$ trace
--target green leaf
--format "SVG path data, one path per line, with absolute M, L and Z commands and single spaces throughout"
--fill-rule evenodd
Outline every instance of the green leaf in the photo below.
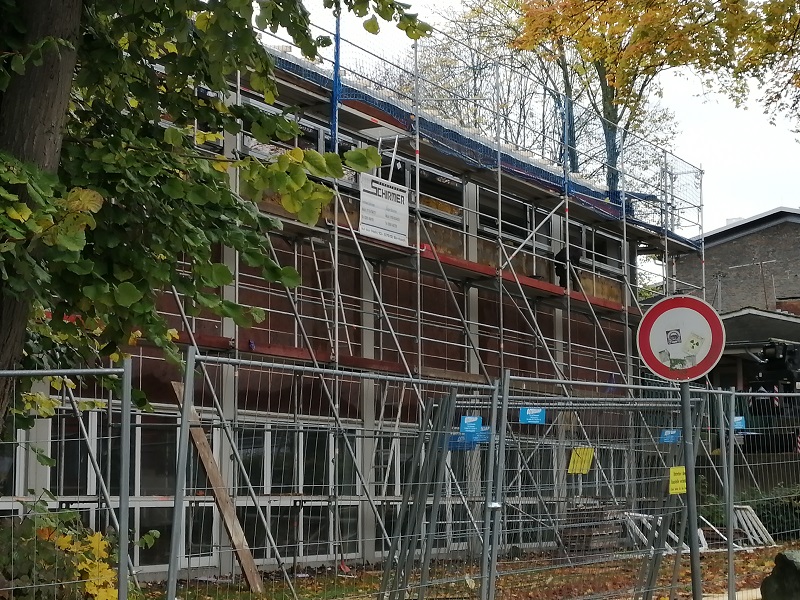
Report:
M 207 195 L 204 193 L 205 191 L 201 186 L 195 185 L 190 187 L 188 192 L 186 196 L 187 201 L 192 204 L 200 206 L 205 205 L 208 201 Z
M 322 205 L 321 203 L 313 200 L 307 200 L 302 203 L 301 209 L 297 213 L 297 217 L 301 222 L 310 226 L 316 225 L 321 215 Z
M 331 152 L 324 153 L 324 158 L 326 165 L 326 169 L 330 176 L 336 179 L 344 178 L 344 171 L 342 165 L 341 159 L 338 154 Z
M 133 275 L 133 270 L 129 268 L 124 267 L 116 263 L 113 266 L 113 275 L 118 281 L 123 282 L 129 280 Z
M 161 187 L 162 191 L 169 197 L 173 199 L 178 199 L 183 197 L 184 193 L 184 187 L 183 182 L 179 179 L 174 177 L 166 181 Z
M 141 299 L 143 295 L 131 282 L 123 282 L 114 289 L 114 300 L 120 305 L 124 307 L 130 307 Z
M 377 19 L 374 15 L 368 19 L 363 22 L 363 26 L 366 31 L 374 35 L 379 33 L 380 27 Z
M 18 53 L 13 55 L 10 65 L 11 70 L 20 75 L 23 75 L 25 72 L 25 64 L 23 56 Z
M 308 180 L 308 177 L 303 167 L 296 163 L 289 165 L 289 177 L 292 181 L 297 187 L 297 189 L 301 189 L 305 185 Z
M 292 194 L 283 194 L 281 197 L 281 204 L 285 210 L 295 215 L 302 207 L 302 203 Z
M 220 311 L 222 316 L 230 318 L 234 321 L 235 324 L 241 327 L 248 327 L 251 325 L 249 315 L 245 313 L 245 309 L 241 306 L 232 302 L 224 300 L 220 304 Z
M 314 150 L 309 149 L 304 151 L 304 159 L 303 166 L 313 175 L 317 177 L 326 177 L 329 175 L 326 161 L 324 157 Z
M 34 452 L 37 462 L 41 465 L 47 467 L 52 467 L 56 465 L 57 461 L 46 454 L 46 452 L 42 449 L 34 446 L 30 446 L 30 449 Z
M 349 167 L 359 172 L 365 172 L 370 170 L 370 164 L 366 155 L 363 149 L 352 149 L 344 153 L 345 164 Z
M 85 232 L 81 229 L 58 227 L 56 231 L 55 240 L 55 244 L 66 250 L 79 252 L 85 247 L 86 241 Z
M 77 212 L 86 212 L 97 213 L 101 208 L 103 204 L 103 196 L 94 190 L 81 188 L 76 188 L 71 189 L 65 201 L 65 205 L 70 211 Z
M 300 274 L 292 267 L 284 267 L 280 269 L 278 281 L 287 287 L 292 288 L 298 287 L 302 281 Z
M 210 266 L 210 274 L 211 284 L 216 287 L 227 285 L 233 282 L 233 276 L 228 266 L 220 263 L 215 263 Z
M 178 147 L 183 145 L 184 137 L 181 131 L 174 127 L 167 127 L 164 132 L 164 142 L 174 147 Z

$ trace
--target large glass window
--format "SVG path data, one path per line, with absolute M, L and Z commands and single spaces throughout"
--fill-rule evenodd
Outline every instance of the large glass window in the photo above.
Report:
M 271 494 L 287 494 L 296 492 L 297 472 L 296 432 L 279 426 L 273 426 L 271 430 Z
M 15 474 L 16 446 L 16 441 L 12 439 L 7 441 L 0 441 L 0 496 L 10 496 L 15 494 Z M 12 434 L 16 434 L 15 430 Z
M 330 546 L 330 528 L 329 523 L 330 513 L 327 506 L 306 506 L 303 510 L 303 553 L 305 556 L 322 555 L 326 555 L 331 553 Z
M 254 558 L 266 558 L 270 556 L 270 547 L 266 530 L 256 507 L 252 506 L 237 507 L 237 516 L 240 522 L 252 554 Z M 272 508 L 273 516 L 270 527 L 273 535 L 277 540 L 281 532 L 280 527 L 284 527 L 287 525 L 282 522 L 276 522 L 274 515 L 275 511 L 280 509 Z M 265 518 L 268 518 L 268 509 L 262 508 Z M 285 557 L 284 549 L 280 548 L 281 555 Z
M 310 495 L 329 495 L 328 476 L 329 454 L 328 441 L 329 437 L 327 431 L 307 429 L 304 432 L 303 475 L 303 493 Z
M 192 557 L 211 556 L 214 549 L 213 541 L 214 521 L 214 509 L 211 505 L 194 502 L 190 502 L 187 508 L 187 512 L 185 522 L 185 530 L 187 554 Z
M 240 434 L 237 436 L 238 448 L 244 468 L 245 473 L 249 479 L 250 483 L 257 493 L 262 493 L 264 488 L 265 470 L 264 463 L 265 437 L 265 433 L 263 429 L 254 429 L 246 428 L 238 432 Z M 239 492 L 243 494 L 247 492 L 246 478 L 240 474 Z
M 299 505 L 289 506 L 272 507 L 270 513 L 271 518 L 270 520 L 272 533 L 279 551 L 283 557 L 298 555 L 298 544 L 300 515 L 301 509 Z
M 108 485 L 111 495 L 119 495 L 120 472 L 122 451 L 121 442 L 121 427 L 119 421 L 120 417 L 119 413 L 114 413 L 110 427 L 106 412 L 99 414 L 98 427 L 99 462 L 103 475 L 108 474 L 109 478 Z M 135 428 L 131 433 L 131 443 L 129 481 L 130 491 L 134 493 L 134 481 L 137 463 L 135 450 L 137 438 L 139 437 L 139 429 Z M 169 467 L 174 471 L 175 463 L 173 462 Z
M 341 496 L 355 496 L 357 493 L 356 476 L 356 466 L 347 444 L 347 442 L 354 452 L 357 452 L 356 443 L 356 436 L 352 433 L 346 434 L 346 442 L 344 436 L 337 437 L 334 442 L 338 445 L 337 475 L 337 493 Z
M 587 236 L 587 258 L 593 261 L 596 266 L 606 266 L 616 270 L 622 270 L 622 240 L 609 235 L 595 231 L 592 236 Z
M 50 469 L 50 488 L 58 495 L 84 495 L 88 493 L 88 475 L 89 463 L 86 443 L 80 431 L 78 418 L 71 414 L 59 412 L 51 420 L 53 448 L 51 452 L 52 456 L 56 461 L 56 465 Z M 89 424 L 89 413 L 84 413 L 81 418 L 88 432 Z
M 342 547 L 342 552 L 346 554 L 353 554 L 358 552 L 359 548 L 358 540 L 359 536 L 359 510 L 358 506 L 344 506 L 339 508 L 339 528 Z
M 170 554 L 170 543 L 172 532 L 172 522 L 173 510 L 172 506 L 160 506 L 158 507 L 141 507 L 140 512 L 140 532 L 145 533 L 151 530 L 159 530 L 160 536 L 150 548 L 139 547 L 139 565 L 145 565 L 168 564 Z
M 140 495 L 174 495 L 176 481 L 175 468 L 177 456 L 177 425 L 176 418 L 146 415 L 141 417 L 140 475 Z

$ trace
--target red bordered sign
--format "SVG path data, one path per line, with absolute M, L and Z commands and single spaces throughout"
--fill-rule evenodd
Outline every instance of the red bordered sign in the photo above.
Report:
M 719 315 L 707 302 L 691 296 L 673 296 L 657 302 L 645 313 L 637 333 L 637 345 L 640 356 L 647 367 L 660 378 L 672 381 L 691 381 L 705 376 L 720 361 L 725 345 L 725 330 Z

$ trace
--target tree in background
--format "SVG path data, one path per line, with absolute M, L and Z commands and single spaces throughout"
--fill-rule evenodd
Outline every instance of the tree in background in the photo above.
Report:
M 767 0 L 766 2 L 753 4 L 749 14 L 750 18 L 746 28 L 737 35 L 732 32 L 732 36 L 742 48 L 740 56 L 734 66 L 734 73 L 740 77 L 756 77 L 763 88 L 764 94 L 762 98 L 766 111 L 772 115 L 785 114 L 800 127 L 800 10 L 796 2 L 781 0 Z
M 571 49 L 577 59 L 578 75 L 596 82 L 599 87 L 598 94 L 589 96 L 593 108 L 602 118 L 605 158 L 606 185 L 610 195 L 614 196 L 619 189 L 619 156 L 628 136 L 644 118 L 648 98 L 658 93 L 658 75 L 668 69 L 679 66 L 693 65 L 706 70 L 723 63 L 733 53 L 726 33 L 740 11 L 732 10 L 721 17 L 714 5 L 696 0 L 528 0 L 524 4 L 522 33 L 516 41 L 517 47 L 541 53 L 544 48 L 546 57 L 553 61 L 559 60 L 559 54 L 545 51 L 554 44 L 562 44 Z
M 343 164 L 337 155 L 292 149 L 264 163 L 247 158 L 224 158 L 202 149 L 195 136 L 196 122 L 214 136 L 238 132 L 244 127 L 263 144 L 275 139 L 291 144 L 299 131 L 290 116 L 226 104 L 230 82 L 240 70 L 245 83 L 272 104 L 276 93 L 272 58 L 259 41 L 259 29 L 285 30 L 306 56 L 313 57 L 327 40 L 312 38 L 308 11 L 299 0 L 0 0 L 0 368 L 70 366 L 64 361 L 113 356 L 141 336 L 178 360 L 174 335 L 156 309 L 160 291 L 175 287 L 195 310 L 210 310 L 243 324 L 265 318 L 262 310 L 244 308 L 221 298 L 217 291 L 232 281 L 231 271 L 214 252 L 220 246 L 235 249 L 247 266 L 261 268 L 265 279 L 292 286 L 298 274 L 271 261 L 268 232 L 278 224 L 258 210 L 257 201 L 268 191 L 305 222 L 314 223 L 333 192 L 307 176 L 341 177 Z M 393 0 L 325 0 L 326 9 L 348 10 L 365 19 L 365 29 L 375 30 L 376 16 L 392 22 L 414 39 L 425 33 L 427 27 Z M 372 148 L 344 155 L 349 166 L 364 170 L 380 162 Z M 14 394 L 12 378 L 0 378 L 0 423 L 5 419 Z M 239 166 L 241 189 L 248 201 L 232 191 L 228 169 Z
M 564 161 L 564 140 L 566 135 L 568 170 L 591 180 L 605 180 L 606 170 L 605 144 L 602 126 L 602 83 L 566 38 L 541 39 L 539 45 L 523 51 L 514 43 L 523 33 L 523 4 L 517 0 L 466 0 L 458 9 L 442 14 L 444 24 L 421 42 L 419 54 L 420 96 L 424 99 L 423 108 L 493 140 L 497 133 L 498 120 L 494 111 L 498 109 L 501 137 L 504 142 L 556 164 Z M 652 148 L 669 145 L 675 134 L 675 124 L 671 112 L 658 105 L 658 89 L 654 84 L 642 98 L 635 118 L 621 124 L 634 132 L 625 162 L 637 171 L 637 178 L 656 186 Z M 413 56 L 404 56 L 394 64 L 384 64 L 377 68 L 376 81 L 390 81 L 389 87 L 402 90 L 409 102 L 413 102 L 414 84 Z M 648 148 L 641 147 L 640 139 L 648 140 Z M 628 135 L 618 140 L 620 149 Z

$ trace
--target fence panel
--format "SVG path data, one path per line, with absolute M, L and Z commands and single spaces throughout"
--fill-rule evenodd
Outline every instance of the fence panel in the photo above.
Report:
M 683 496 L 670 492 L 671 468 L 683 465 L 678 391 L 662 387 L 586 384 L 509 376 L 503 385 L 445 381 L 255 361 L 202 357 L 183 389 L 198 390 L 192 378 L 204 377 L 203 367 L 218 367 L 213 402 L 197 402 L 192 393 L 184 394 L 183 416 L 189 420 L 178 445 L 202 454 L 202 431 L 217 433 L 201 484 L 178 477 L 167 597 L 246 595 L 292 598 L 378 597 L 389 600 L 412 598 L 516 598 L 534 588 L 574 598 L 601 591 L 609 597 L 652 597 L 670 592 L 673 557 L 685 551 Z M 698 429 L 708 401 L 699 390 L 694 399 Z
M 134 521 L 129 518 L 131 365 L 127 360 L 122 368 L 21 371 L 1 371 L 0 376 L 14 379 L 14 397 L 19 399 L 12 407 L 0 440 L 0 547 L 0 596 L 14 598 L 128 598 L 130 537 L 119 532 L 129 530 Z

